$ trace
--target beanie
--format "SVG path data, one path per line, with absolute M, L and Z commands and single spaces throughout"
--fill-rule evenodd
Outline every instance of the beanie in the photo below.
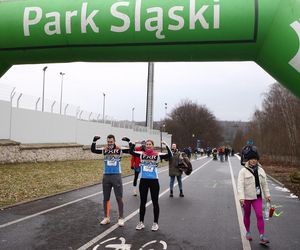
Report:
M 254 159 L 259 160 L 259 156 L 256 150 L 255 150 L 252 149 L 248 151 L 244 156 L 245 159 L 248 160 Z

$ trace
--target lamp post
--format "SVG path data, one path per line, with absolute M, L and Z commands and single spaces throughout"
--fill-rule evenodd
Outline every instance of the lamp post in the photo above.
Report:
M 167 103 L 163 103 L 165 104 L 165 118 L 166 120 L 167 112 Z
M 44 112 L 44 100 L 45 86 L 45 77 L 46 71 L 48 67 L 46 65 L 43 69 L 43 84 L 42 99 L 42 112 Z
M 162 142 L 163 138 L 162 134 L 164 127 L 165 129 L 165 124 L 162 124 L 160 127 L 160 148 L 162 153 Z
M 66 73 L 60 72 L 61 78 L 61 89 L 60 104 L 60 114 L 62 114 L 62 103 L 63 89 L 63 78 L 65 74 Z
M 102 92 L 103 96 L 103 123 L 105 123 L 105 100 L 106 94 Z

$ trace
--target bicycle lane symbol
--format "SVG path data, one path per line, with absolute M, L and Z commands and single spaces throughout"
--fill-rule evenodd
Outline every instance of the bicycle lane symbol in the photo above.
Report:
M 106 249 L 125 250 L 131 250 L 132 244 L 126 244 L 126 239 L 123 237 L 119 237 L 120 244 L 110 244 L 104 245 L 107 243 L 111 241 L 115 241 L 117 238 L 118 237 L 113 237 L 102 242 L 94 247 L 93 250 L 100 250 L 99 248 L 101 245 L 105 247 Z M 139 250 L 141 250 L 145 249 L 145 248 L 155 244 L 159 244 L 162 246 L 162 250 L 168 249 L 167 248 L 167 244 L 166 242 L 161 240 L 161 241 L 154 240 L 146 243 L 139 248 Z M 149 250 L 154 250 L 158 248 L 152 249 L 154 248 L 147 249 Z

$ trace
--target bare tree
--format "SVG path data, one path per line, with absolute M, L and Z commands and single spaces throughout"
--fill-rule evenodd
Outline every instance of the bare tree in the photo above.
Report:
M 183 100 L 177 107 L 173 109 L 169 115 L 169 118 L 165 120 L 166 130 L 172 134 L 173 139 L 181 148 L 190 146 L 193 148 L 195 148 L 197 144 L 197 140 L 200 140 L 202 147 L 211 146 L 215 146 L 219 145 L 222 141 L 222 128 L 218 123 L 214 115 L 203 105 L 199 105 L 188 100 Z
M 283 161 L 291 163 L 299 163 L 300 155 L 300 101 L 287 90 L 279 84 L 277 83 L 272 85 L 269 92 L 265 96 L 262 107 L 262 110 L 256 110 L 253 116 L 252 120 L 249 124 L 247 132 L 242 135 L 237 135 L 236 141 L 240 140 L 240 137 L 252 138 L 255 140 L 255 144 L 259 147 L 261 153 L 276 161 Z

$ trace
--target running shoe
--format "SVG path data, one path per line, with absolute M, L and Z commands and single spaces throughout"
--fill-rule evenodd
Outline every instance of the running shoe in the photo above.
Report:
M 141 230 L 145 228 L 145 226 L 143 222 L 141 220 L 136 227 L 136 230 Z
M 269 243 L 270 242 L 268 238 L 263 234 L 261 234 L 260 237 L 260 244 L 265 245 Z
M 100 223 L 101 225 L 105 225 L 110 223 L 110 218 L 109 217 L 105 217 Z
M 118 224 L 121 228 L 122 227 L 124 226 L 124 222 L 125 222 L 123 218 L 119 218 L 118 220 Z
M 157 223 L 153 223 L 151 230 L 153 231 L 157 231 L 159 228 L 159 227 Z
M 246 235 L 246 239 L 250 241 L 252 240 L 252 237 L 251 232 L 247 232 Z

